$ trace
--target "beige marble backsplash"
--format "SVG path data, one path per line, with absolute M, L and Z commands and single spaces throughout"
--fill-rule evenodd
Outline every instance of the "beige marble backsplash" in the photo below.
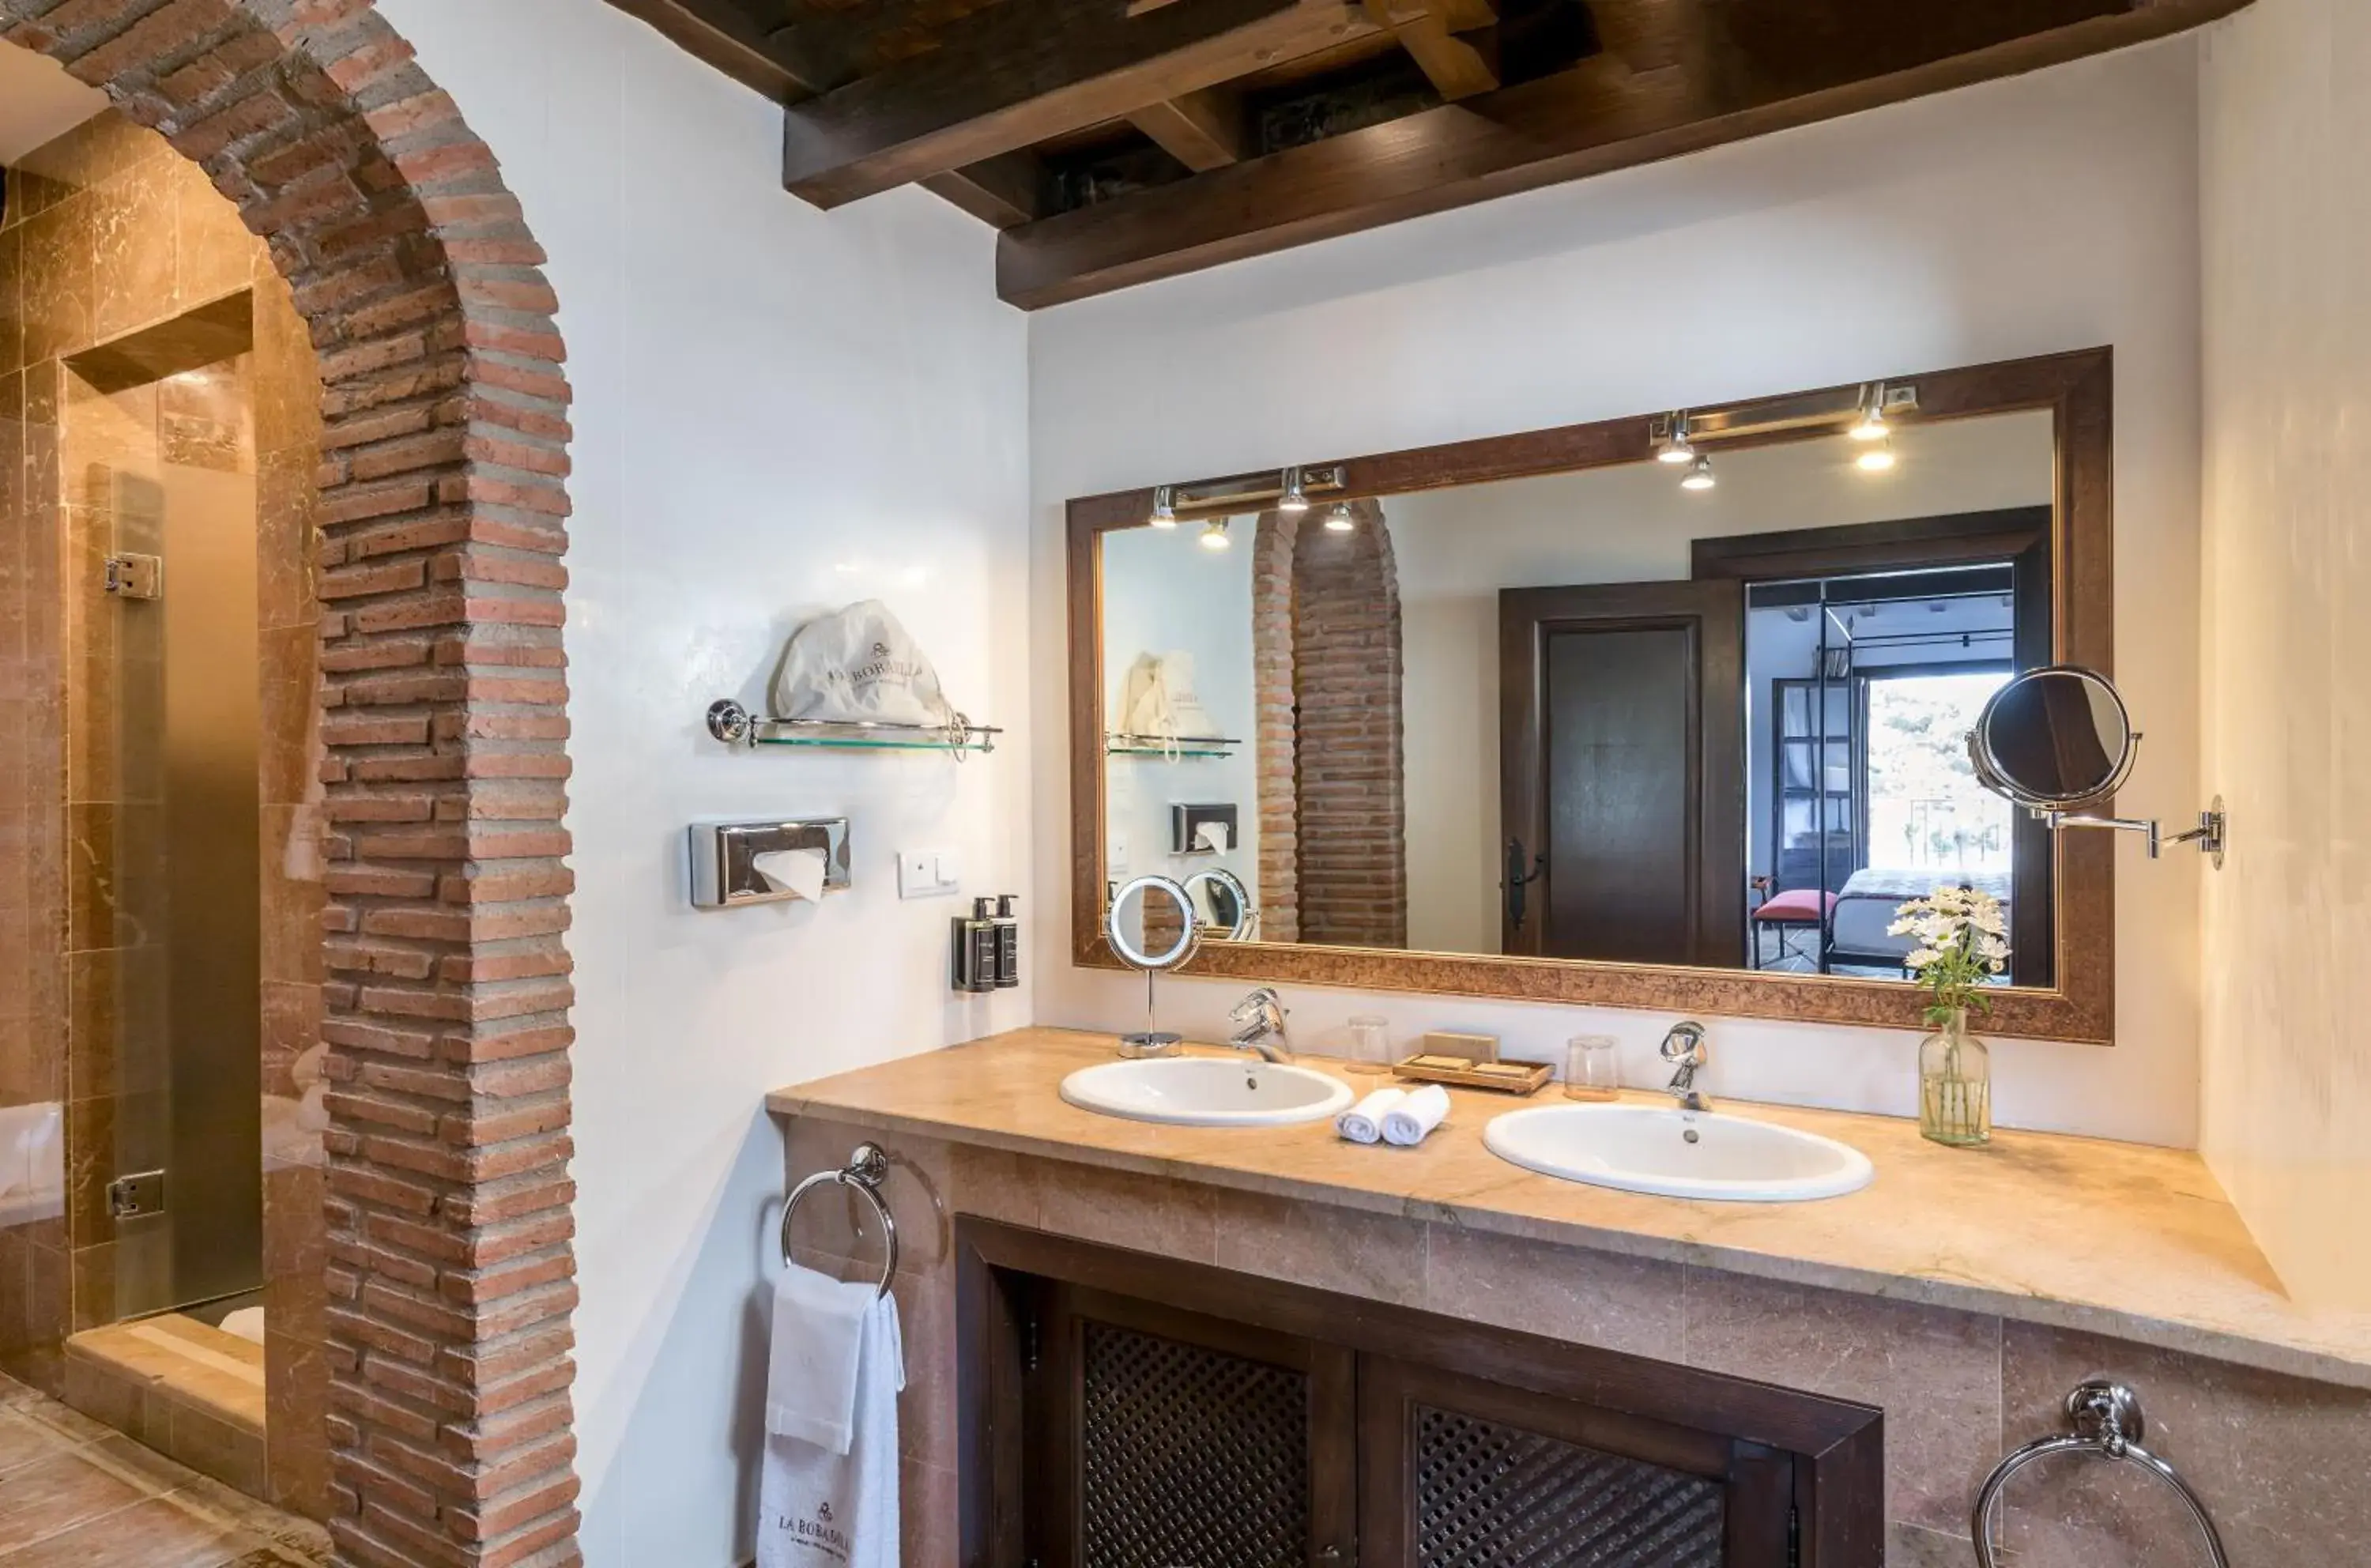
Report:
M 2222 1526 L 2237 1568 L 2371 1562 L 2371 1394 L 1980 1313 L 1748 1277 L 1712 1268 L 1477 1232 L 1449 1223 L 1369 1213 L 800 1116 L 788 1121 L 788 1180 L 843 1165 L 855 1143 L 881 1139 L 895 1160 L 886 1189 L 905 1249 L 896 1288 L 906 1329 L 908 1387 L 901 1409 L 907 1568 L 952 1568 L 958 1542 L 953 1216 L 968 1214 L 1872 1404 L 1886 1412 L 1888 1562 L 1897 1568 L 1966 1568 L 1969 1507 L 1984 1475 L 2008 1448 L 2063 1427 L 2056 1402 L 2082 1378 L 2106 1373 L 2132 1381 L 2148 1401 L 2155 1446 L 2192 1478 Z M 2154 1568 L 2190 1562 L 2186 1523 L 2138 1476 L 2085 1460 L 2021 1475 L 2005 1507 L 2003 1539 L 2028 1568 Z M 803 1261 L 857 1277 L 879 1266 L 878 1239 L 854 1210 L 827 1201 L 802 1205 L 792 1240 Z

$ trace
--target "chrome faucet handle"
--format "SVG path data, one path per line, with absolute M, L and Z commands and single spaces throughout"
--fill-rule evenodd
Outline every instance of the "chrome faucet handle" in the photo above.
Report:
M 1255 990 L 1230 1010 L 1230 1020 L 1241 1025 L 1227 1043 L 1235 1049 L 1256 1053 L 1268 1062 L 1289 1061 L 1292 1055 L 1286 1042 L 1286 1020 L 1290 1013 L 1272 988 L 1263 987 Z
M 1667 1034 L 1660 1047 L 1660 1056 L 1675 1065 L 1675 1070 L 1666 1090 L 1676 1098 L 1683 1112 L 1701 1112 L 1710 1110 L 1710 1099 L 1694 1086 L 1696 1074 L 1709 1058 L 1705 1041 L 1706 1031 L 1702 1024 L 1690 1020 L 1676 1024 Z
M 1229 1020 L 1240 1023 L 1248 1022 L 1256 1018 L 1264 1021 L 1273 1019 L 1277 1027 L 1280 1027 L 1282 1020 L 1289 1014 L 1277 992 L 1271 987 L 1262 986 L 1252 991 L 1231 1009 Z
M 1701 1066 L 1708 1059 L 1705 1042 L 1707 1030 L 1700 1023 L 1689 1020 L 1678 1023 L 1670 1030 L 1660 1046 L 1660 1055 L 1663 1059 L 1690 1067 Z

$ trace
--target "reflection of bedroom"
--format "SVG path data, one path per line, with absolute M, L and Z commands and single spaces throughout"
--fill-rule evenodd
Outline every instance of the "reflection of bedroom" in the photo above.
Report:
M 1963 744 L 1990 696 L 2015 672 L 2015 607 L 2011 567 L 2006 562 L 1935 571 L 1753 585 L 1747 599 L 1747 703 L 1752 963 L 1755 968 L 1897 976 L 1912 939 L 1890 933 L 1899 905 L 1944 884 L 1971 886 L 2011 906 L 2013 808 L 1977 781 Z

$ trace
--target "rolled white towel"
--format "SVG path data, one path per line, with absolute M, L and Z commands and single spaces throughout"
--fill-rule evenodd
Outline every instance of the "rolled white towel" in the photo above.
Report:
M 1437 1083 L 1405 1095 L 1400 1103 L 1388 1109 L 1381 1125 L 1384 1140 L 1394 1147 L 1412 1147 L 1419 1144 L 1448 1116 L 1452 1104 L 1446 1090 Z
M 1336 1122 L 1337 1133 L 1347 1140 L 1364 1145 L 1373 1145 L 1382 1140 L 1385 1116 L 1409 1098 L 1407 1091 L 1394 1087 L 1376 1090 L 1339 1114 Z

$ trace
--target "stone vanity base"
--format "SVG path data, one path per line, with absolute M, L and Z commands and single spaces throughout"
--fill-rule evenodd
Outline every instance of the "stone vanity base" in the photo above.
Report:
M 1968 1510 L 1984 1477 L 2010 1447 L 2063 1427 L 2060 1400 L 2086 1376 L 2111 1375 L 2137 1388 L 2148 1410 L 2151 1446 L 2182 1470 L 2213 1509 L 2237 1568 L 2371 1564 L 2371 1394 L 2095 1335 L 1912 1302 L 1773 1282 L 1700 1266 L 1614 1254 L 876 1130 L 804 1115 L 789 1121 L 789 1180 L 843 1165 L 856 1143 L 881 1140 L 895 1161 L 885 1193 L 898 1218 L 904 1256 L 896 1288 L 904 1318 L 908 1386 L 901 1408 L 906 1568 L 951 1568 L 958 1560 L 953 1216 L 960 1213 L 1865 1402 L 1885 1410 L 1890 1565 L 1968 1568 Z M 2174 1496 L 2131 1468 L 2076 1458 L 2021 1473 L 2006 1501 L 2003 1537 L 2024 1568 L 2171 1568 L 2203 1560 Z M 803 1204 L 792 1240 L 801 1261 L 857 1275 L 878 1266 L 877 1238 L 837 1201 Z

